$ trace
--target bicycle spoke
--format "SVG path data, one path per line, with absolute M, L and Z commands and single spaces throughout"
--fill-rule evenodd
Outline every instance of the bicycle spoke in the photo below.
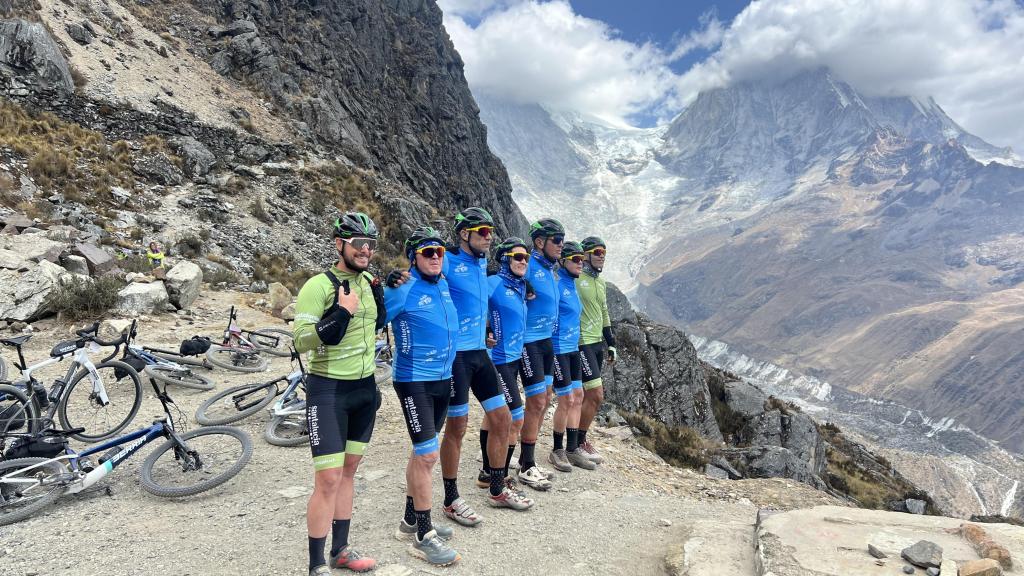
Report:
M 154 482 L 166 487 L 187 486 L 222 473 L 236 463 L 242 455 L 243 447 L 237 439 L 223 434 L 210 434 L 190 438 L 186 442 L 189 449 L 197 452 L 202 468 L 198 470 L 184 470 L 182 460 L 175 458 L 175 449 L 167 450 L 153 466 L 152 475 Z

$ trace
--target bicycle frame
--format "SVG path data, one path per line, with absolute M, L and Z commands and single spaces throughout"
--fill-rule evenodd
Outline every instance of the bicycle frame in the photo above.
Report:
M 176 370 L 187 370 L 189 368 L 178 363 L 162 358 L 156 356 L 147 349 L 143 347 L 133 345 L 129 345 L 126 349 L 127 353 L 143 361 L 148 365 L 164 366 Z
M 93 384 L 93 391 L 99 399 L 102 406 L 108 406 L 109 400 L 102 378 L 91 359 L 84 345 L 73 352 L 73 360 L 65 374 L 64 378 L 56 380 L 53 388 L 46 395 L 49 406 L 40 406 L 40 408 L 47 408 L 47 418 L 52 418 L 63 396 L 64 388 L 74 375 L 79 367 L 86 369 Z M 34 397 L 36 385 L 41 386 L 45 392 L 45 386 L 33 378 L 33 373 L 39 370 L 64 361 L 69 356 L 65 355 L 56 358 L 52 357 L 31 366 L 25 366 L 24 361 L 20 367 L 21 378 L 11 383 L 15 386 L 24 386 L 30 398 Z
M 305 380 L 304 370 L 300 369 L 284 377 L 284 379 L 288 381 L 288 385 L 278 399 L 271 406 L 270 411 L 273 416 L 282 416 L 305 413 L 305 402 L 285 408 L 285 403 L 300 384 L 304 386 Z
M 242 335 L 245 334 L 253 334 L 254 331 L 242 329 L 236 324 L 237 316 L 236 308 L 232 306 L 229 313 L 229 320 L 227 328 L 224 331 L 224 337 L 221 345 L 224 347 L 239 348 L 250 348 L 254 351 L 258 350 L 257 346 Z M 273 338 L 275 348 L 278 344 L 280 340 L 276 337 L 265 335 L 260 335 L 267 338 Z

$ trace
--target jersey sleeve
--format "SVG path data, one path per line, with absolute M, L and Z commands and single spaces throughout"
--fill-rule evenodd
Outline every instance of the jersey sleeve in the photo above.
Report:
M 318 281 L 318 275 L 305 283 L 299 292 L 296 302 L 295 316 L 293 328 L 293 340 L 297 352 L 304 353 L 319 347 L 322 343 L 316 330 L 316 325 L 321 319 L 332 299 L 325 289 L 325 283 Z M 326 285 L 333 287 L 330 283 Z
M 400 314 L 404 309 L 407 298 L 412 286 L 416 281 L 411 278 L 402 285 L 396 288 L 385 288 L 384 293 L 384 305 L 386 309 L 386 317 L 385 324 L 392 322 L 396 316 Z
M 602 312 L 603 320 L 602 327 L 610 327 L 611 323 L 610 318 L 607 300 L 606 287 L 606 283 L 601 281 L 599 288 L 599 300 Z

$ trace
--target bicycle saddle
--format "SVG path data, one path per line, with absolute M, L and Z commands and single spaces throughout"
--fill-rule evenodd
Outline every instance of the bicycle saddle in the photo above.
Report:
M 0 343 L 4 345 L 16 347 L 22 345 L 32 337 L 32 334 L 24 334 L 16 337 L 0 339 Z
M 64 356 L 73 352 L 85 344 L 79 340 L 70 340 L 61 342 L 54 346 L 50 352 L 50 356 L 56 358 Z

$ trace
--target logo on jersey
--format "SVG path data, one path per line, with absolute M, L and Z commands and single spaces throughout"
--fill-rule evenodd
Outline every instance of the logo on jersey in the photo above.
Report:
M 463 263 L 459 263 L 454 269 L 455 274 L 456 273 L 464 273 L 468 271 L 468 267 Z
M 569 296 L 570 294 L 570 292 L 567 288 L 563 290 L 563 296 Z
M 507 288 L 505 292 L 506 295 L 511 297 L 515 295 L 515 291 L 513 289 L 509 288 Z
M 545 277 L 545 273 L 542 269 L 538 269 L 535 273 L 534 276 L 536 278 L 543 278 Z
M 424 294 L 419 298 L 418 305 L 421 307 L 429 306 L 432 302 L 432 298 L 428 295 Z
M 587 287 L 590 285 L 588 281 L 584 279 L 585 280 L 581 280 L 581 285 L 585 287 Z

